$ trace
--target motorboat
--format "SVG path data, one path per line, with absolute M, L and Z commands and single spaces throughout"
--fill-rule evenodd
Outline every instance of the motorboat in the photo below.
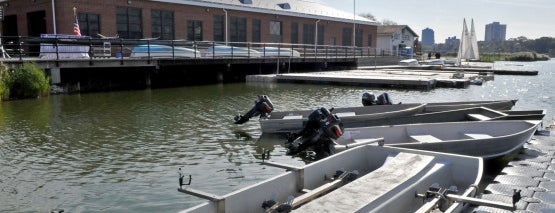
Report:
M 178 191 L 211 200 L 183 211 L 193 213 L 200 212 L 204 213 L 217 212 L 287 212 L 291 210 L 295 212 L 424 212 L 437 209 L 452 212 L 459 212 L 468 205 L 463 200 L 472 200 L 475 194 L 482 175 L 483 167 L 483 162 L 482 158 L 418 150 L 390 147 L 382 147 L 366 145 L 353 148 L 307 165 L 298 167 L 267 161 L 262 164 L 287 169 L 284 173 L 247 187 L 222 196 L 214 195 L 187 186 L 178 188 Z M 454 198 L 458 198 L 459 202 L 454 202 Z
M 201 57 L 201 53 L 197 50 L 189 48 L 183 47 L 162 45 L 154 44 L 148 45 L 140 45 L 133 47 L 130 57 L 134 58 L 157 57 L 171 57 L 192 58 L 196 58 Z
M 494 110 L 484 107 L 475 107 L 473 108 L 467 108 L 433 112 L 420 113 L 412 115 L 388 118 L 368 120 L 363 120 L 351 123 L 350 127 L 365 127 L 374 126 L 397 125 L 407 124 L 428 123 L 457 122 L 468 121 L 482 121 L 505 120 L 542 120 L 545 115 L 545 110 L 532 110 L 516 111 L 508 110 L 500 111 Z
M 233 58 L 239 57 L 244 58 L 257 58 L 262 56 L 260 52 L 253 49 L 231 46 L 221 45 L 218 45 L 207 48 L 207 49 L 204 55 L 205 57 L 210 58 L 228 58 L 226 57 Z
M 414 59 L 404 59 L 406 60 L 401 60 L 399 63 L 399 65 L 403 66 L 407 66 L 412 67 L 419 66 L 419 64 L 418 60 Z
M 426 103 L 426 107 L 424 112 L 435 112 L 452 110 L 459 109 L 481 107 L 486 107 L 490 109 L 497 110 L 511 110 L 518 100 L 502 100 L 480 101 L 468 101 L 446 102 L 436 102 Z M 389 104 L 394 104 L 390 97 L 388 93 L 383 93 L 376 98 L 374 94 L 368 92 L 364 92 L 361 99 L 363 106 L 369 106 Z M 399 104 L 405 104 L 404 102 Z
M 480 157 L 487 159 L 502 157 L 515 151 L 523 147 L 524 143 L 530 141 L 542 121 L 538 120 L 508 120 L 502 121 L 462 122 L 440 123 L 414 124 L 384 126 L 351 128 L 346 128 L 341 137 L 334 141 L 341 145 L 356 143 L 366 140 L 372 140 L 378 138 L 383 138 L 383 145 L 433 151 L 450 153 Z
M 427 103 L 424 112 L 434 112 L 451 110 L 478 107 L 486 107 L 490 109 L 497 110 L 511 110 L 518 100 L 494 100 L 490 101 L 472 101 L 450 102 L 443 102 Z
M 346 128 L 352 127 L 350 123 L 357 123 L 370 120 L 375 120 L 399 117 L 423 112 L 427 104 L 397 104 L 395 105 L 378 105 L 362 107 L 356 107 L 334 108 L 332 112 L 340 118 Z M 261 129 L 263 133 L 282 133 L 297 132 L 302 130 L 310 114 L 314 110 L 298 110 L 292 111 L 271 112 L 270 116 L 259 119 Z

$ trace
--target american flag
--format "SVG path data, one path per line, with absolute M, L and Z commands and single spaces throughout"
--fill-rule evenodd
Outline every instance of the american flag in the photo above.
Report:
M 80 36 L 81 36 L 80 28 L 79 25 L 77 16 L 75 13 L 75 19 L 73 25 L 73 35 Z

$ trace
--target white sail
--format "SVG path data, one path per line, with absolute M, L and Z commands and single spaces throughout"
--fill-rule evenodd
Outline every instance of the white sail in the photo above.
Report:
M 474 24 L 473 19 L 471 25 L 471 30 L 469 33 L 467 26 L 465 18 L 463 21 L 463 28 L 458 51 L 457 60 L 457 62 L 460 66 L 462 59 L 468 59 L 466 60 L 475 59 L 479 59 L 479 54 Z
M 471 22 L 470 43 L 472 51 L 471 59 L 480 59 L 479 51 L 477 42 L 476 33 L 475 31 L 473 19 L 472 18 Z

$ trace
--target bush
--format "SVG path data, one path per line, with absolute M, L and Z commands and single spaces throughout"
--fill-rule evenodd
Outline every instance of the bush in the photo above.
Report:
M 5 100 L 7 100 L 9 97 L 9 88 L 11 80 L 10 73 L 7 67 L 2 63 L 0 65 L 0 101 Z
M 17 68 L 18 69 L 12 71 L 11 73 L 7 72 L 9 77 L 6 78 L 8 87 L 9 95 L 9 99 L 34 98 L 47 95 L 50 87 L 49 82 L 49 78 L 43 73 L 45 72 L 33 63 L 24 63 Z

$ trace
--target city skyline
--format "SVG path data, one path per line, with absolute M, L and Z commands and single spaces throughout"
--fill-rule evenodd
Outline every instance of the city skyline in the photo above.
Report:
M 420 1 L 402 0 L 393 2 L 384 0 L 362 1 L 358 0 L 354 6 L 352 0 L 346 1 L 324 0 L 310 0 L 322 3 L 328 6 L 348 12 L 354 12 L 358 15 L 364 13 L 369 13 L 375 16 L 380 22 L 386 19 L 390 20 L 402 25 L 407 25 L 421 36 L 422 29 L 429 28 L 434 30 L 436 43 L 441 43 L 449 37 L 455 36 L 460 37 L 462 33 L 463 19 L 466 19 L 469 24 L 472 18 L 475 24 L 477 37 L 479 41 L 483 41 L 485 37 L 485 26 L 493 22 L 500 22 L 507 25 L 506 39 L 509 39 L 524 36 L 530 39 L 536 39 L 542 37 L 555 37 L 555 15 L 551 15 L 555 7 L 551 0 L 484 0 L 448 1 L 435 0 L 429 1 L 424 4 Z

